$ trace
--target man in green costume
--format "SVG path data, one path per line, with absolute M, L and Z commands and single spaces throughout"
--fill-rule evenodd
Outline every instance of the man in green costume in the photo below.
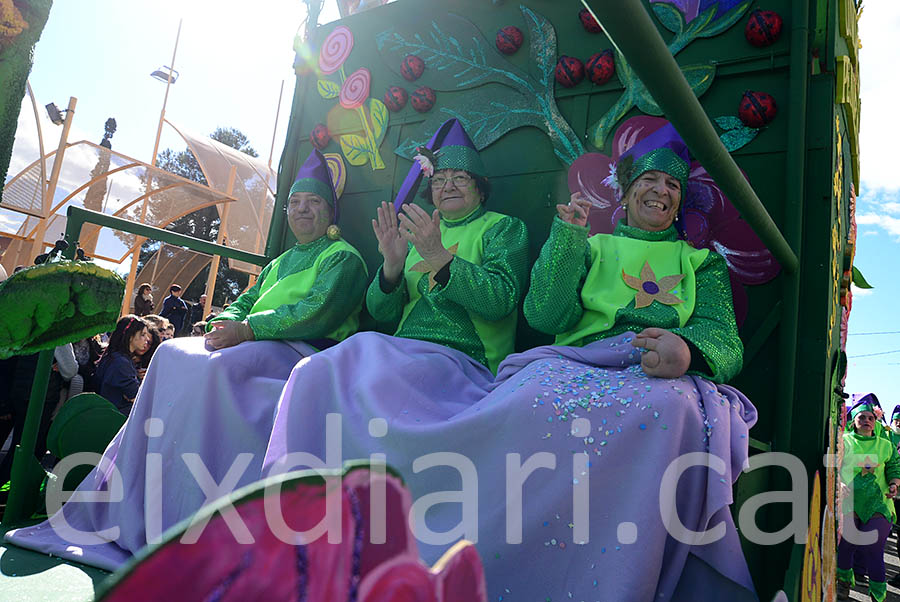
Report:
M 257 282 L 214 320 L 206 337 L 188 337 L 167 341 L 158 348 L 141 386 L 128 421 L 109 446 L 104 457 L 118 470 L 93 471 L 79 486 L 82 491 L 106 490 L 117 477 L 124 495 L 121 501 L 89 504 L 69 502 L 46 523 L 9 535 L 16 544 L 73 559 L 72 549 L 78 549 L 78 560 L 112 571 L 171 526 L 195 513 L 203 505 L 213 500 L 195 476 L 205 470 L 217 484 L 240 466 L 239 479 L 228 482 L 228 491 L 257 481 L 281 391 L 295 363 L 355 333 L 367 281 L 366 269 L 358 251 L 341 239 L 334 223 L 338 216 L 337 197 L 324 156 L 315 149 L 301 168 L 291 190 L 287 210 L 289 226 L 299 242 L 264 268 Z M 98 535 L 115 527 L 119 534 L 111 541 Z M 160 458 L 161 466 L 147 459 Z

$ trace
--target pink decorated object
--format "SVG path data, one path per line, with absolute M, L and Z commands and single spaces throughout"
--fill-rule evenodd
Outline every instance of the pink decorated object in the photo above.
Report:
M 360 107 L 366 100 L 369 96 L 371 81 L 371 75 L 368 69 L 364 67 L 353 72 L 343 83 L 340 90 L 339 99 L 340 105 L 347 109 L 354 109 Z
M 328 35 L 322 45 L 319 55 L 319 68 L 322 73 L 326 75 L 336 72 L 341 67 L 352 51 L 354 43 L 354 38 L 350 29 L 344 26 L 338 26 Z

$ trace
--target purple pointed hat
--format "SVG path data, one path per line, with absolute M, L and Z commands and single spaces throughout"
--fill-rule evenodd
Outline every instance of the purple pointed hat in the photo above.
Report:
M 333 208 L 333 223 L 337 223 L 339 215 L 339 207 L 330 172 L 325 157 L 317 148 L 313 150 L 298 171 L 296 178 L 290 189 L 289 196 L 297 192 L 310 192 L 321 196 Z
M 474 144 L 457 118 L 451 118 L 442 124 L 424 147 L 418 147 L 416 158 L 399 190 L 394 202 L 395 210 L 399 211 L 403 204 L 411 202 L 418 191 L 424 177 L 430 177 L 435 170 L 446 169 L 455 169 L 464 170 L 479 176 L 486 176 L 486 169 Z
M 869 411 L 874 413 L 875 408 L 881 408 L 880 403 L 877 397 L 874 393 L 868 393 L 853 404 L 848 410 L 848 422 L 854 418 L 859 413 L 863 411 Z

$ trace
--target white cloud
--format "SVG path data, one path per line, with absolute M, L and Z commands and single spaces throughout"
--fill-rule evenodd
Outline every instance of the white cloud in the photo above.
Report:
M 895 214 L 900 213 L 900 202 L 887 202 L 882 205 L 882 209 L 889 213 Z
M 862 289 L 851 283 L 851 292 L 854 297 L 862 297 L 869 296 L 875 293 L 875 288 L 869 289 Z
M 856 219 L 857 225 L 871 225 L 876 226 L 900 241 L 900 218 L 884 214 L 868 213 L 864 214 L 857 214 Z

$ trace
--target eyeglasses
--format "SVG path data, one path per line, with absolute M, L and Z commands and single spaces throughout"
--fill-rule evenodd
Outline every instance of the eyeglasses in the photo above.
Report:
M 440 190 L 444 188 L 448 181 L 451 181 L 456 188 L 461 189 L 465 187 L 473 178 L 467 175 L 456 175 L 449 178 L 442 176 L 436 176 L 431 179 L 431 187 L 434 189 Z

